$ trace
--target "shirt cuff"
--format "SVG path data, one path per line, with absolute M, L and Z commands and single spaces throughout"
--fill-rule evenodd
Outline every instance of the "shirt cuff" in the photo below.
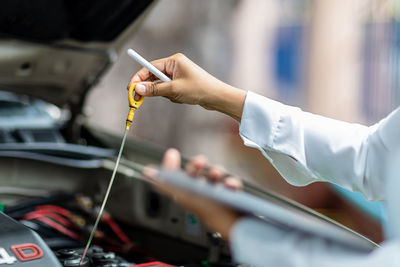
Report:
M 278 102 L 259 95 L 248 90 L 245 101 L 239 130 L 240 135 L 262 147 L 268 147 L 272 149 L 274 137 L 276 133 L 281 115 L 284 111 L 284 105 Z
M 365 252 L 334 242 L 326 240 L 317 236 L 311 235 L 292 229 L 282 228 L 258 219 L 254 217 L 244 217 L 237 222 L 232 228 L 230 234 L 230 243 L 232 255 L 235 261 L 239 263 L 248 264 L 255 267 L 274 266 L 287 266 L 304 267 L 317 266 L 332 267 L 391 266 L 384 264 L 392 261 L 394 255 L 399 255 L 395 251 L 396 246 L 387 246 L 394 247 L 390 250 L 386 249 L 378 249 L 371 253 Z
M 263 155 L 267 158 L 285 180 L 289 183 L 296 186 L 303 186 L 319 180 L 306 166 L 304 156 L 295 149 L 297 144 L 303 143 L 296 139 L 302 137 L 293 130 L 293 122 L 294 114 L 301 111 L 299 108 L 288 106 L 276 101 L 267 98 L 252 92 L 248 91 L 244 105 L 239 132 L 240 135 L 245 145 L 251 147 L 259 149 Z
M 285 262 L 282 256 L 296 249 L 295 234 L 288 230 L 284 230 L 280 228 L 269 224 L 254 217 L 244 217 L 237 222 L 232 228 L 230 234 L 230 246 L 233 257 L 236 262 L 253 266 L 283 266 L 279 263 Z
M 258 220 L 254 218 L 248 217 L 244 217 L 235 223 L 231 229 L 230 236 L 230 247 L 234 260 L 239 263 L 246 264 L 253 264 L 253 261 L 258 261 L 258 258 L 253 258 L 254 248 L 258 246 L 258 242 L 254 239 L 253 235 L 261 234 L 263 235 L 267 232 L 263 231 L 256 233 L 256 231 L 260 231 L 259 227 L 260 227 Z M 255 252 L 256 254 L 260 252 L 260 247 Z M 268 242 L 268 239 L 265 241 Z

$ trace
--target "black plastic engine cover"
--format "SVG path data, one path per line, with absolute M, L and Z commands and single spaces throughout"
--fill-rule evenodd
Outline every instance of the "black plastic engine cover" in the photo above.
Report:
M 5 266 L 18 266 L 41 267 L 62 267 L 62 266 L 54 254 L 37 233 L 11 218 L 3 213 L 0 212 L 0 267 Z

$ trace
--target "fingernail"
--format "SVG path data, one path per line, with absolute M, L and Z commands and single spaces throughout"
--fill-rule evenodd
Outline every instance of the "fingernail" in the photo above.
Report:
M 135 90 L 138 94 L 143 95 L 147 94 L 146 93 L 146 88 L 142 83 L 141 85 L 140 83 L 136 85 Z
M 225 186 L 230 189 L 237 190 L 241 190 L 243 189 L 243 185 L 242 181 L 237 178 L 233 177 L 230 176 L 230 177 L 225 178 L 224 183 Z
M 181 157 L 179 151 L 173 148 L 169 148 L 165 153 L 163 158 L 162 165 L 164 169 L 174 171 L 172 170 L 176 170 L 180 168 L 181 161 Z

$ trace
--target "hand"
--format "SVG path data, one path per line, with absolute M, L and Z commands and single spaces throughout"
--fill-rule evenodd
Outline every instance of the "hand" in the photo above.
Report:
M 229 240 L 229 234 L 234 224 L 241 216 L 240 214 L 230 208 L 206 198 L 202 197 L 167 184 L 157 179 L 157 171 L 153 168 L 146 168 L 144 172 L 144 176 L 151 181 L 154 187 L 161 193 L 175 200 L 181 206 L 197 215 L 202 222 L 209 227 L 212 231 L 219 232 L 225 240 Z M 180 168 L 181 160 L 180 153 L 174 149 L 168 149 L 163 158 L 162 166 L 164 169 L 171 170 L 176 170 Z M 190 161 L 186 166 L 186 172 L 193 177 L 198 177 L 204 170 L 207 164 L 207 160 L 201 156 L 197 156 Z M 220 167 L 211 167 L 206 176 L 213 183 L 221 182 L 225 174 Z M 232 177 L 224 178 L 224 184 L 228 187 L 237 190 L 242 188 L 242 184 L 239 179 Z
M 132 76 L 130 83 L 140 83 L 136 85 L 136 91 L 135 100 L 137 100 L 142 96 L 162 96 L 167 98 L 176 103 L 181 103 L 199 105 L 207 109 L 220 111 L 240 121 L 246 94 L 244 90 L 238 89 L 220 81 L 205 71 L 182 54 L 179 53 L 169 57 L 153 61 L 152 64 L 172 79 L 172 81 L 159 83 L 153 81 L 158 79 L 151 73 L 147 69 L 143 68 Z

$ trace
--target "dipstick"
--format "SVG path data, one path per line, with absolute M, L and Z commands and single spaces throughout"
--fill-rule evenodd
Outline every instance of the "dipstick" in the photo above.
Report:
M 135 90 L 136 83 L 132 83 L 129 87 L 128 94 L 129 108 L 129 112 L 126 121 L 126 125 L 124 134 L 117 159 L 106 193 L 99 212 L 85 248 L 80 261 L 81 266 L 93 239 L 104 210 L 106 204 L 113 184 L 120 161 L 125 143 L 130 127 L 133 123 L 133 119 L 136 109 L 138 109 L 142 103 L 144 98 L 142 95 L 139 100 L 135 100 L 133 94 Z M 134 59 L 143 66 L 150 70 L 154 74 L 161 80 L 165 82 L 171 81 L 171 79 L 161 72 L 157 68 L 142 57 L 132 49 L 128 49 L 128 55 Z
M 142 96 L 139 100 L 135 101 L 133 94 L 135 89 L 136 83 L 132 83 L 129 88 L 128 93 L 129 110 L 126 122 L 125 132 L 122 140 L 119 152 L 108 187 L 103 201 L 98 215 L 90 235 L 84 251 L 81 258 L 80 265 L 82 264 L 89 248 L 100 221 L 111 190 L 116 174 L 122 154 L 125 143 L 130 127 L 132 124 L 136 108 L 139 108 L 143 101 L 144 97 Z
M 111 190 L 116 174 L 118 167 L 122 154 L 126 139 L 129 129 L 126 129 L 123 137 L 119 152 L 115 166 L 108 186 L 105 196 L 98 215 L 90 235 L 86 246 L 81 258 L 80 265 L 82 264 L 85 257 L 90 246 L 95 233 L 101 218 Z

